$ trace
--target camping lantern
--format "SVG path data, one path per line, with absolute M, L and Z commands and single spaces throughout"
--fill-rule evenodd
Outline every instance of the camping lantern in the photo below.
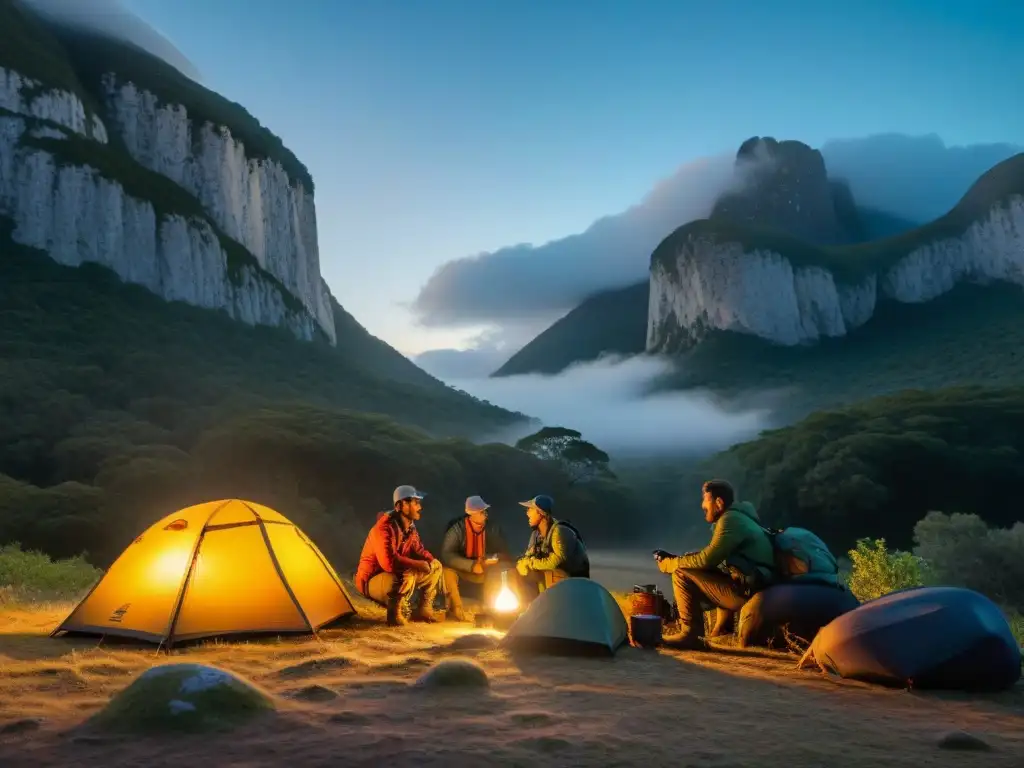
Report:
M 476 620 L 477 626 L 483 626 L 488 622 L 496 629 L 506 630 L 513 624 L 520 614 L 520 604 L 518 596 L 508 585 L 508 572 L 503 570 L 501 574 L 501 586 L 494 600 L 493 604 L 477 614 Z
M 501 587 L 494 603 L 494 610 L 498 613 L 505 614 L 518 612 L 519 607 L 519 600 L 515 593 L 509 588 L 507 580 L 507 571 L 502 571 L 501 576 Z
M 520 606 L 518 597 L 508 585 L 508 573 L 504 569 L 501 574 L 501 587 L 495 599 L 493 607 L 495 628 L 506 629 L 518 618 Z

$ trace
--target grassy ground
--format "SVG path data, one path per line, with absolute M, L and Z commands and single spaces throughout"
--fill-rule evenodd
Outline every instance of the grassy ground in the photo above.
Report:
M 175 764 L 205 760 L 227 765 L 326 764 L 340 759 L 351 765 L 573 764 L 579 766 L 635 765 L 639 759 L 665 765 L 685 758 L 703 766 L 837 765 L 864 768 L 875 766 L 963 765 L 963 755 L 939 746 L 950 732 L 967 731 L 986 743 L 985 765 L 1014 766 L 1024 759 L 1024 685 L 994 696 L 911 693 L 841 681 L 797 669 L 794 655 L 719 647 L 711 654 L 623 647 L 613 659 L 517 656 L 497 647 L 498 633 L 452 622 L 395 629 L 384 626 L 382 609 L 354 596 L 360 617 L 312 637 L 272 638 L 242 642 L 205 642 L 158 654 L 153 646 L 87 638 L 48 638 L 74 603 L 26 604 L 27 586 L 36 597 L 71 595 L 92 575 L 76 562 L 51 563 L 8 549 L 0 552 L 0 572 L 18 575 L 19 604 L 0 608 L 0 764 L 7 766 Z M 116 734 L 89 724 L 89 718 L 147 668 L 170 662 L 192 662 L 222 667 L 257 685 L 271 697 L 275 710 L 228 733 L 167 737 Z M 487 674 L 487 688 L 437 690 L 417 684 L 423 674 L 439 663 L 454 658 L 470 660 Z M 621 585 L 644 577 L 615 562 L 598 575 L 628 612 L 628 597 Z
M 0 762 L 7 766 L 177 764 L 205 759 L 224 765 L 326 764 L 340 760 L 349 765 L 535 764 L 594 766 L 676 763 L 682 755 L 700 766 L 836 765 L 863 768 L 874 766 L 962 765 L 963 756 L 937 746 L 944 733 L 965 729 L 992 746 L 984 765 L 1012 766 L 1024 759 L 1024 691 L 981 697 L 914 694 L 834 681 L 795 669 L 793 657 L 775 653 L 684 653 L 623 648 L 614 660 L 514 657 L 493 646 L 493 637 L 465 625 L 448 624 L 392 629 L 383 626 L 379 611 L 357 602 L 365 617 L 313 639 L 272 639 L 261 642 L 199 644 L 159 657 L 152 648 L 45 637 L 71 605 L 0 612 Z M 84 728 L 81 724 L 146 668 L 172 660 L 218 665 L 258 684 L 273 697 L 277 711 L 230 734 L 167 738 L 117 736 Z M 415 685 L 421 674 L 440 660 L 469 657 L 488 673 L 489 688 L 472 691 L 433 691 Z

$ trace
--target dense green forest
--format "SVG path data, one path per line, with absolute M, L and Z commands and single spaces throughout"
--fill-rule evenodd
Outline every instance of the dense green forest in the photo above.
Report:
M 1024 386 L 1007 388 L 958 387 L 932 391 L 911 390 L 869 400 L 844 408 L 816 413 L 791 426 L 764 433 L 759 439 L 740 444 L 709 461 L 703 470 L 730 474 L 740 487 L 743 496 L 756 502 L 766 521 L 777 526 L 798 525 L 816 530 L 837 552 L 845 552 L 861 537 L 884 538 L 890 545 L 906 549 L 912 545 L 915 524 L 933 510 L 977 515 L 987 524 L 999 527 L 1013 526 L 1022 516 L 1014 494 L 1024 480 Z
M 310 531 L 342 570 L 349 567 L 376 512 L 389 506 L 392 487 L 410 482 L 430 493 L 422 526 L 430 544 L 445 521 L 460 513 L 463 497 L 480 492 L 515 533 L 523 524 L 517 501 L 544 492 L 555 494 L 561 514 L 579 523 L 593 538 L 609 528 L 601 518 L 634 503 L 624 488 L 611 480 L 572 486 L 562 466 L 501 444 L 477 445 L 467 440 L 523 421 L 523 417 L 467 396 L 428 376 L 364 330 L 344 311 L 337 312 L 338 348 L 322 342 L 298 342 L 284 329 L 245 326 L 221 313 L 163 300 L 141 287 L 125 283 L 101 266 L 64 267 L 40 252 L 12 243 L 8 224 L 0 240 L 0 542 L 18 542 L 60 557 L 87 551 L 92 561 L 103 566 L 146 525 L 178 508 L 212 498 L 239 496 L 274 505 Z
M 961 285 L 946 294 L 920 305 L 881 301 L 871 321 L 842 338 L 824 339 L 813 345 L 785 346 L 772 344 L 748 334 L 714 332 L 699 345 L 679 358 L 677 370 L 657 385 L 667 389 L 708 388 L 726 398 L 736 398 L 741 405 L 745 395 L 771 393 L 779 423 L 790 423 L 817 410 L 843 406 L 871 397 L 911 388 L 934 389 L 962 385 L 1012 386 L 1024 381 L 1024 294 L 1019 286 L 1007 283 L 983 285 Z

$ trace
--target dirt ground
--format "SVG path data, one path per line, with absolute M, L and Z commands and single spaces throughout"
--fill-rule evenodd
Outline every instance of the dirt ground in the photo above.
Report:
M 999 695 L 978 696 L 913 693 L 833 680 L 796 668 L 796 657 L 775 653 L 649 651 L 625 647 L 612 659 L 513 657 L 479 639 L 488 632 L 455 623 L 394 629 L 384 627 L 381 612 L 357 600 L 362 617 L 317 639 L 308 638 L 205 644 L 158 655 L 151 646 L 118 646 L 92 639 L 51 639 L 46 636 L 71 606 L 53 606 L 0 614 L 0 766 L 177 766 L 187 765 L 246 766 L 620 765 L 741 766 L 1024 766 L 1024 685 Z M 98 735 L 82 728 L 83 721 L 145 668 L 170 661 L 195 661 L 224 667 L 255 682 L 276 697 L 278 710 L 245 727 L 220 735 L 131 738 Z M 414 680 L 438 660 L 455 657 L 473 657 L 490 675 L 490 688 L 472 693 L 415 688 Z M 959 729 L 981 738 L 991 749 L 966 753 L 939 747 L 941 737 Z

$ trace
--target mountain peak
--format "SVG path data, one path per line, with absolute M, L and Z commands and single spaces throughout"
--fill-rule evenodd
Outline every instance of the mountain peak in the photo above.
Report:
M 710 218 L 732 221 L 757 228 L 776 230 L 820 244 L 836 244 L 857 241 L 862 236 L 851 194 L 847 188 L 829 180 L 823 154 L 800 141 L 755 136 L 743 142 L 737 151 L 735 165 L 738 178 L 742 180 L 743 187 L 740 191 L 724 193 L 716 202 Z

